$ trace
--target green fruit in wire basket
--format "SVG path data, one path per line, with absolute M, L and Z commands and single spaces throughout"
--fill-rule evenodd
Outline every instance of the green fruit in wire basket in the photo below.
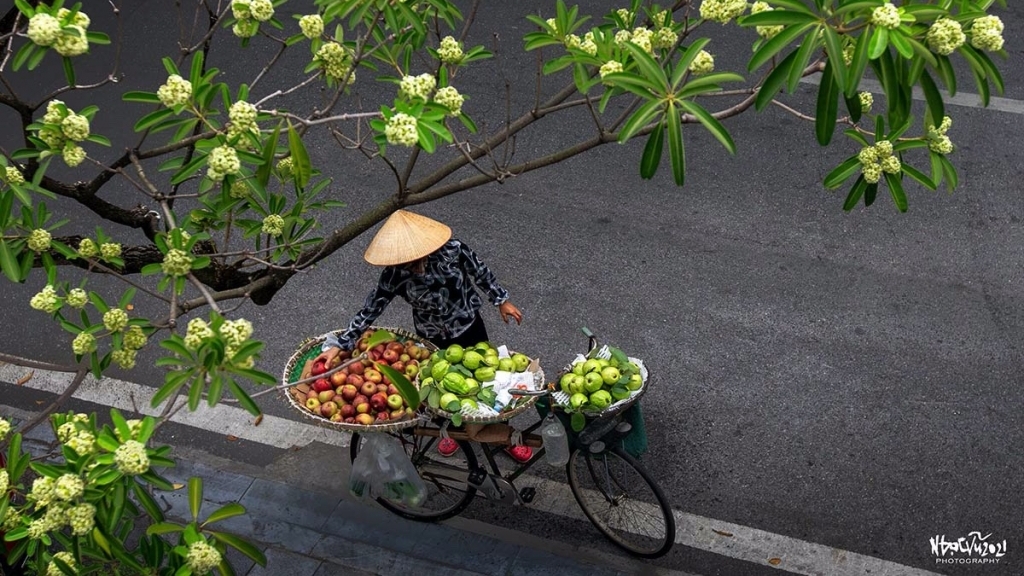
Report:
M 485 366 L 479 368 L 474 371 L 474 376 L 477 381 L 482 382 L 489 382 L 495 379 L 495 369 L 489 366 Z
M 443 387 L 447 390 L 456 394 L 468 394 L 468 388 L 466 384 L 466 378 L 461 374 L 454 372 L 450 372 L 443 377 Z
M 473 349 L 479 351 L 482 355 L 487 351 L 492 349 L 488 342 L 481 342 L 474 345 Z
M 453 344 L 446 349 L 444 356 L 447 361 L 452 364 L 460 363 L 463 359 L 465 350 L 461 345 Z
M 478 409 L 478 404 L 475 399 L 469 398 L 460 398 L 460 404 L 463 409 L 472 410 Z
M 589 402 L 592 407 L 597 410 L 602 410 L 611 405 L 613 399 L 610 393 L 605 390 L 599 390 L 589 395 Z
M 630 397 L 631 391 L 623 386 L 616 385 L 609 390 L 614 401 L 624 400 Z
M 585 362 L 578 362 L 573 364 L 571 369 L 572 373 L 578 375 L 583 376 L 586 372 L 584 368 L 585 366 Z
M 514 372 L 515 370 L 515 364 L 512 358 L 500 358 L 497 368 L 499 371 Z
M 604 380 L 599 372 L 588 372 L 584 377 L 585 383 L 584 387 L 586 392 L 591 394 L 601 390 L 604 384 Z
M 480 385 L 478 381 L 474 378 L 466 377 L 465 380 L 465 385 L 467 390 L 466 395 L 476 395 L 480 390 Z
M 484 356 L 480 353 L 474 350 L 467 350 L 464 354 L 461 364 L 469 370 L 476 370 L 484 362 Z
M 639 373 L 635 373 L 631 375 L 629 380 L 626 384 L 627 388 L 632 391 L 638 390 L 642 387 L 643 383 L 642 377 Z
M 561 377 L 559 381 L 559 385 L 562 391 L 567 394 L 572 394 L 570 388 L 575 374 L 568 372 Z
M 583 363 L 583 367 L 582 369 L 584 374 L 595 372 L 599 372 L 601 368 L 600 362 L 596 359 L 588 359 Z
M 601 369 L 601 375 L 605 385 L 611 386 L 618 382 L 621 377 L 620 369 L 610 366 Z
M 454 403 L 457 405 L 461 406 L 459 397 L 452 393 L 448 392 L 441 395 L 439 405 L 441 408 L 447 411 L 458 411 L 458 409 L 451 405 Z
M 529 357 L 524 354 L 517 353 L 512 356 L 512 359 L 515 365 L 515 372 L 522 372 L 526 371 L 529 366 L 531 361 Z
M 437 381 L 441 381 L 449 371 L 450 365 L 447 361 L 442 359 L 437 361 L 438 362 L 433 363 L 431 370 L 431 376 Z
M 587 395 L 580 393 L 575 393 L 570 396 L 569 402 L 572 409 L 577 410 L 581 408 L 584 405 L 588 403 L 589 399 Z
M 484 356 L 483 362 L 486 366 L 490 367 L 495 368 L 499 365 L 500 361 L 498 357 L 497 352 L 493 350 L 489 350 Z

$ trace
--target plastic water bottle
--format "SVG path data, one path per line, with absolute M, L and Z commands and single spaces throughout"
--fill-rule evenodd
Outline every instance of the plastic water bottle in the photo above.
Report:
M 569 456 L 568 439 L 564 428 L 558 419 L 549 413 L 541 430 L 545 452 L 546 462 L 553 467 L 564 467 L 568 462 Z

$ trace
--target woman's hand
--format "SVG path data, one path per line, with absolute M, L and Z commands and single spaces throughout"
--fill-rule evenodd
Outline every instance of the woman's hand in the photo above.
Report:
M 522 314 L 518 308 L 510 302 L 507 301 L 499 305 L 499 312 L 502 319 L 505 323 L 509 323 L 509 318 L 514 318 L 517 324 L 521 324 Z
M 330 366 L 334 360 L 342 351 L 342 349 L 337 347 L 332 347 L 327 350 L 322 352 L 314 359 L 314 363 L 318 361 L 323 361 L 326 366 Z

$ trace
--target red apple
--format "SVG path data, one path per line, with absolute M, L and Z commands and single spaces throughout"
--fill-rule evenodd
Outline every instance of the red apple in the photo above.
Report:
M 330 380 L 326 378 L 317 378 L 313 383 L 313 389 L 317 392 L 321 392 L 325 390 L 332 389 L 333 387 Z
M 390 420 L 398 420 L 403 419 L 406 415 L 406 411 L 403 409 L 398 409 L 390 411 Z
M 391 418 L 390 417 L 389 413 L 385 411 L 381 411 L 376 414 L 376 421 L 387 421 Z
M 386 348 L 395 350 L 400 353 L 405 350 L 405 345 L 397 341 L 393 341 L 386 344 Z
M 399 360 L 392 362 L 391 367 L 395 370 L 399 371 L 400 372 L 404 372 L 406 366 L 404 362 L 400 360 Z
M 326 366 L 327 369 L 332 369 L 338 367 L 342 362 L 342 358 L 338 355 L 331 359 L 331 360 Z
M 399 360 L 399 354 L 396 350 L 392 349 L 386 349 L 381 356 L 384 361 L 390 364 L 395 362 Z
M 366 381 L 369 381 L 375 384 L 381 382 L 382 377 L 380 372 L 374 369 L 368 369 L 364 372 L 363 376 Z
M 371 381 L 365 381 L 359 391 L 364 395 L 368 397 L 372 395 L 377 392 L 377 384 Z
M 400 353 L 399 360 L 404 363 L 408 363 L 412 358 L 408 353 L 402 352 L 404 353 Z
M 339 409 L 337 404 L 332 401 L 322 402 L 320 408 L 320 414 L 325 417 L 330 418 L 336 414 L 337 414 Z
M 357 343 L 357 349 L 361 352 L 365 352 L 368 348 L 366 339 L 360 339 Z
M 331 374 L 330 379 L 331 383 L 334 387 L 338 387 L 344 384 L 348 376 L 347 372 L 343 369 L 338 371 Z
M 385 395 L 386 396 L 387 395 L 388 385 L 390 384 L 380 383 L 376 385 L 376 393 L 380 393 Z
M 400 394 L 400 392 L 397 387 L 393 384 L 391 384 L 387 386 L 387 388 L 386 393 L 389 395 Z
M 361 413 L 355 417 L 355 423 L 363 425 L 370 425 L 374 423 L 374 417 L 367 413 Z
M 379 352 L 375 350 L 372 350 L 368 352 L 370 359 L 374 361 L 378 361 L 381 359 L 382 353 Z
M 383 344 L 378 344 L 378 345 L 372 348 L 372 351 L 382 354 L 386 350 L 386 346 Z
M 350 403 L 357 406 L 364 403 L 368 403 L 368 396 L 360 394 L 356 394 L 358 395 Z
M 320 407 L 320 401 L 316 398 L 310 398 L 306 400 L 305 405 L 307 409 L 314 413 L 319 413 Z
M 347 404 L 340 407 L 340 414 L 346 418 L 350 417 L 355 416 L 356 412 L 355 408 L 352 404 Z
M 343 422 L 344 418 L 340 412 L 337 412 L 330 417 L 329 420 L 333 422 Z
M 341 387 L 340 393 L 343 399 L 347 401 L 352 401 L 356 398 L 359 393 L 357 386 L 352 384 L 347 384 Z
M 392 410 L 397 410 L 403 407 L 403 399 L 401 395 L 397 394 L 390 394 L 386 399 L 388 407 Z
M 365 365 L 361 362 L 356 362 L 350 365 L 349 365 L 347 369 L 350 375 L 362 375 L 365 368 Z
M 341 360 L 347 360 L 351 357 L 351 352 L 346 350 L 341 350 L 339 354 L 336 356 Z
M 355 417 L 353 416 L 351 417 L 345 417 L 343 421 L 348 424 L 352 424 L 356 423 Z
M 310 389 L 306 394 L 305 396 L 305 400 L 302 401 L 304 401 L 310 399 L 310 398 L 319 400 L 318 399 L 318 392 L 314 390 Z
M 336 394 L 333 389 L 329 389 L 318 393 L 318 399 L 322 404 L 333 400 Z
M 311 368 L 311 375 L 318 376 L 324 373 L 328 369 L 325 364 L 323 360 L 316 360 Z
M 367 402 L 363 402 L 365 403 L 355 404 L 355 410 L 357 414 L 369 413 L 371 410 L 371 405 Z
M 388 408 L 388 398 L 386 394 L 382 393 L 376 393 L 369 398 L 369 404 L 372 409 L 377 412 L 386 411 Z
M 354 387 L 360 387 L 363 385 L 364 381 L 363 377 L 357 374 L 349 374 L 346 380 L 346 384 L 352 385 Z

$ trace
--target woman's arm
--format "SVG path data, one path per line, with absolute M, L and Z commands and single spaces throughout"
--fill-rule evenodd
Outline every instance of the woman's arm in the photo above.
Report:
M 392 274 L 386 268 L 381 274 L 377 285 L 367 297 L 362 308 L 350 322 L 347 328 L 338 337 L 333 333 L 329 333 L 322 347 L 322 351 L 327 352 L 333 348 L 351 350 L 356 340 L 384 311 L 395 296 L 395 292 L 390 281 Z M 322 354 L 327 360 L 331 359 Z

